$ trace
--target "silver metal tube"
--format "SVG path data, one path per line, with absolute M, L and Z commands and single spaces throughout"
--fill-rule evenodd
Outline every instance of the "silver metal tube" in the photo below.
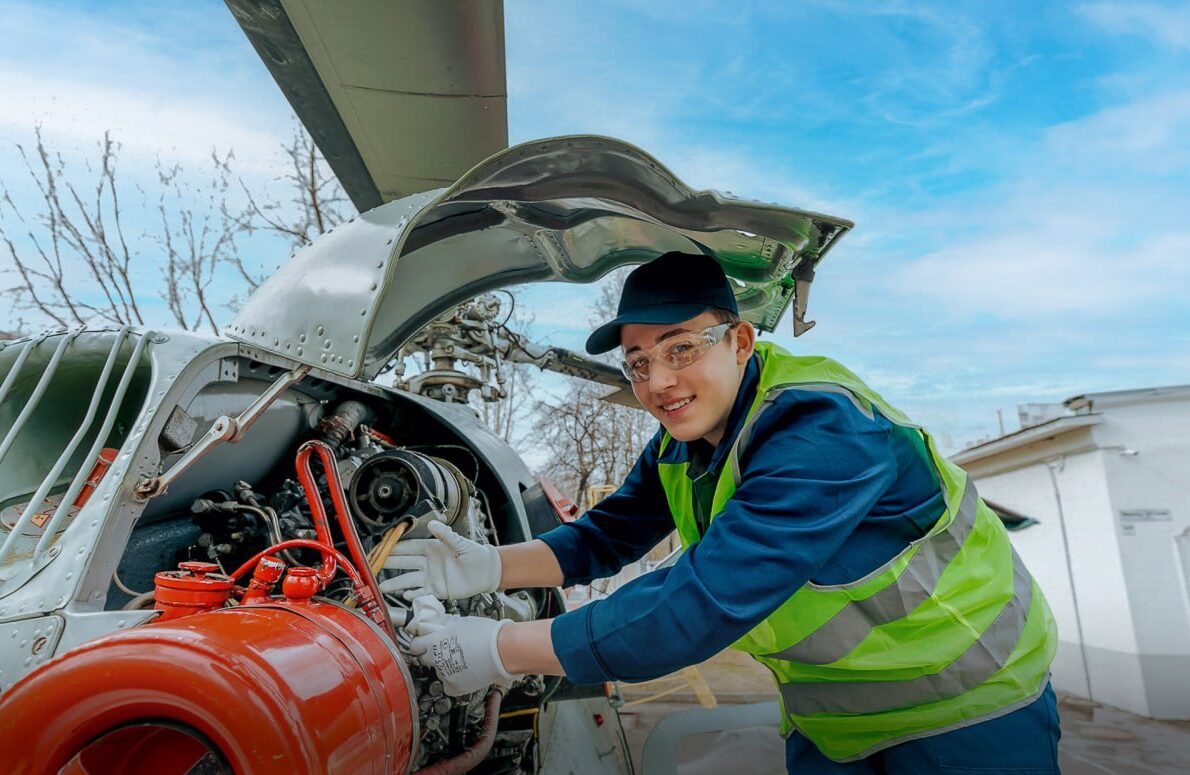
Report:
M 113 370 L 121 349 L 129 336 L 132 326 L 124 326 L 118 334 L 96 383 L 87 412 L 74 436 L 45 481 L 54 482 L 74 453 L 93 422 Z M 33 563 L 49 547 L 50 541 L 67 516 L 67 512 L 87 482 L 87 477 L 107 437 L 107 431 L 101 428 L 87 456 L 83 458 L 74 477 L 37 542 L 37 549 L 33 554 Z M 107 412 L 110 418 L 118 411 L 123 394 L 118 387 Z M 137 359 L 134 355 L 124 368 L 124 374 L 129 375 L 136 369 Z M 0 563 L 4 557 L 5 551 L 0 549 Z M 125 386 L 125 380 L 121 376 L 120 386 Z
M 52 356 L 35 389 L 2 442 L 0 442 L 0 462 L 2 462 L 28 418 L 37 407 L 49 384 L 65 350 L 67 345 L 83 332 L 79 330 L 63 334 Z
M 127 335 L 128 326 L 121 330 L 116 343 L 110 352 L 101 374 L 84 419 L 50 471 L 44 478 L 28 503 L 19 519 L 0 548 L 0 565 L 4 562 L 19 534 L 26 528 L 43 504 L 50 490 L 89 428 L 93 419 L 104 388 L 112 370 L 119 349 Z M 62 498 L 54 513 L 55 517 L 66 509 L 71 501 Z M 88 466 L 80 470 L 89 470 Z
M 281 377 L 273 383 L 247 408 L 235 419 L 232 434 L 228 441 L 232 443 L 238 443 L 247 431 L 278 397 L 293 385 L 301 381 L 310 372 L 311 366 L 301 365 Z
M 157 476 L 145 477 L 138 481 L 133 489 L 133 498 L 142 502 L 163 494 L 171 483 L 219 444 L 225 442 L 238 443 L 246 431 L 267 409 L 275 399 L 291 386 L 301 381 L 311 370 L 310 365 L 300 365 L 274 382 L 247 408 L 235 418 L 224 416 L 217 418 L 205 435 L 165 472 Z
M 139 337 L 111 400 L 107 413 L 92 445 L 58 507 L 46 526 L 34 552 L 35 563 L 49 547 L 55 532 L 65 517 L 67 510 L 83 487 L 90 472 L 118 415 L 122 403 L 145 347 L 155 332 L 145 331 Z M 4 562 L 7 546 L 0 550 L 0 565 Z
M 49 332 L 44 332 L 36 338 L 26 342 L 9 372 L 6 376 L 3 384 L 0 384 L 0 404 L 2 404 L 4 399 L 32 350 L 49 336 Z

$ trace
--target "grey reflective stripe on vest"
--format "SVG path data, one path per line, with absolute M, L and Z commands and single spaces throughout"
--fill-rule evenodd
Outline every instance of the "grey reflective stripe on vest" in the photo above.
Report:
M 865 404 L 856 394 L 844 387 L 833 383 L 800 383 L 771 388 L 759 408 L 741 429 L 729 457 L 735 486 L 739 488 L 742 479 L 739 461 L 751 442 L 751 435 L 757 421 L 782 393 L 792 390 L 832 393 L 844 396 L 863 414 L 870 420 L 874 419 L 874 413 L 871 407 Z
M 786 712 L 802 717 L 822 713 L 842 713 L 853 714 L 876 713 L 920 705 L 956 697 L 983 684 L 1007 664 L 1020 639 L 1032 601 L 1033 579 L 1013 550 L 1013 596 L 996 618 L 964 654 L 938 673 L 904 681 L 866 682 L 852 682 L 784 683 L 779 686 Z
M 779 652 L 764 656 L 809 664 L 829 664 L 843 658 L 868 636 L 873 627 L 895 621 L 905 617 L 932 594 L 943 571 L 974 528 L 979 504 L 977 492 L 968 477 L 957 514 L 946 529 L 922 541 L 920 547 L 896 581 L 866 599 L 851 601 L 832 618 L 801 641 Z

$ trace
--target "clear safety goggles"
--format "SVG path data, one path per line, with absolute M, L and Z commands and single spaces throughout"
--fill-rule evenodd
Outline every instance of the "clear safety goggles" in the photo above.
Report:
M 734 327 L 736 323 L 722 323 L 703 330 L 678 334 L 665 339 L 649 349 L 634 350 L 625 356 L 621 363 L 622 374 L 631 382 L 640 383 L 648 381 L 651 375 L 651 364 L 655 359 L 671 370 L 679 370 L 691 365 L 702 357 L 709 349 L 722 340 L 728 330 Z

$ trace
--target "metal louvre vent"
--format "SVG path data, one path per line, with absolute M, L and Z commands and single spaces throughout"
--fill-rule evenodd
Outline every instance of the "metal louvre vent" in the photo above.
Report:
M 42 334 L 32 338 L 0 344 L 0 577 L 0 596 L 7 594 L 56 556 L 55 542 L 83 506 L 126 437 L 144 401 L 151 371 L 144 350 L 152 334 L 123 329 L 102 331 L 75 330 Z

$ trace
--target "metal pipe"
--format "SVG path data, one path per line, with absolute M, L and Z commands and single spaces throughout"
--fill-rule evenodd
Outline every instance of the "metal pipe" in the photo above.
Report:
M 297 455 L 299 480 L 306 493 L 311 512 L 326 521 L 325 510 L 311 471 L 309 460 L 311 454 L 317 453 L 322 464 L 338 522 L 351 559 L 359 570 L 367 596 L 361 596 L 360 607 L 371 618 L 396 642 L 396 633 L 391 621 L 382 608 L 383 596 L 368 563 L 345 500 L 343 487 L 337 471 L 333 451 L 329 445 L 321 441 L 311 439 L 300 446 Z M 328 539 L 323 539 L 330 544 L 328 531 Z M 318 517 L 315 521 L 318 528 Z
M 499 719 L 499 711 L 504 692 L 495 686 L 486 697 L 485 717 L 480 735 L 473 744 L 457 756 L 443 760 L 417 771 L 415 775 L 460 775 L 469 771 L 479 765 L 490 751 L 494 743 Z
M 1062 500 L 1058 483 L 1055 472 L 1055 466 L 1061 464 L 1064 470 L 1065 462 L 1065 456 L 1060 456 L 1055 460 L 1044 460 L 1051 481 L 1057 510 L 1065 557 L 1068 578 L 1070 586 L 1076 626 L 1087 688 L 1087 699 L 1094 701 L 1089 666 L 1087 659 L 1085 639 L 1076 585 Z
M 0 446 L 0 462 L 11 448 L 23 427 L 44 396 L 65 350 L 69 343 L 82 333 L 82 329 L 69 333 L 63 334 L 51 358 L 36 387 Z M 51 475 L 44 478 L 16 524 L 11 529 L 0 548 L 0 566 L 6 562 L 20 537 L 44 501 L 44 498 L 60 470 L 51 470 Z
M 19 414 L 0 446 L 0 462 L 2 462 L 28 418 L 38 406 L 55 372 L 67 345 L 83 331 L 79 330 L 63 334 L 51 358 L 36 387 Z
M 14 536 L 25 529 L 34 516 L 41 508 L 48 493 L 91 426 L 104 390 L 112 371 L 120 348 L 126 338 L 129 327 L 123 327 L 118 335 L 101 372 L 86 413 L 78 428 L 51 469 L 35 492 L 5 543 L 0 549 L 0 558 L 6 557 L 9 550 L 8 542 L 16 540 Z M 54 512 L 54 517 L 69 508 L 79 493 L 68 493 L 60 501 Z M 75 477 L 76 481 L 82 474 L 84 481 L 92 466 L 84 461 Z M 56 521 L 53 518 L 43 534 L 51 532 L 50 526 L 56 527 Z
M 331 567 L 331 577 L 337 564 L 354 583 L 360 583 L 360 576 L 347 557 L 330 545 L 322 542 L 303 539 L 290 539 L 267 548 L 258 553 L 244 563 L 229 575 L 236 582 L 254 568 L 261 558 L 292 548 L 312 549 L 321 553 L 325 559 L 329 560 Z M 331 578 L 327 577 L 322 581 L 323 585 Z
M 251 405 L 235 418 L 221 416 L 215 420 L 210 429 L 167 471 L 157 476 L 143 478 L 133 487 L 133 498 L 139 501 L 145 501 L 163 494 L 171 483 L 217 445 L 223 442 L 238 443 L 251 426 L 285 390 L 303 379 L 313 367 L 300 365 L 280 378 L 266 389 Z
M 333 546 L 333 541 L 329 527 L 329 521 L 313 473 L 310 463 L 310 457 L 317 449 L 311 441 L 300 446 L 297 452 L 295 466 L 298 479 L 307 498 L 318 540 L 326 545 Z M 328 466 L 324 458 L 324 466 L 328 473 L 335 470 L 333 458 Z M 324 559 L 323 571 L 328 569 Z
M 155 332 L 145 331 L 140 336 L 134 348 L 109 405 L 108 411 L 92 445 L 57 509 L 46 526 L 34 552 L 35 563 L 48 550 L 53 536 L 66 515 L 68 505 L 73 503 L 86 483 L 86 479 L 105 444 L 108 435 L 114 425 L 124 398 L 143 352 Z M 0 550 L 0 564 L 5 554 Z
M 19 373 L 32 350 L 48 337 L 51 333 L 47 331 L 42 333 L 36 339 L 31 339 L 24 344 L 13 365 L 6 376 L 4 381 L 0 386 L 0 404 L 2 404 L 4 399 Z

